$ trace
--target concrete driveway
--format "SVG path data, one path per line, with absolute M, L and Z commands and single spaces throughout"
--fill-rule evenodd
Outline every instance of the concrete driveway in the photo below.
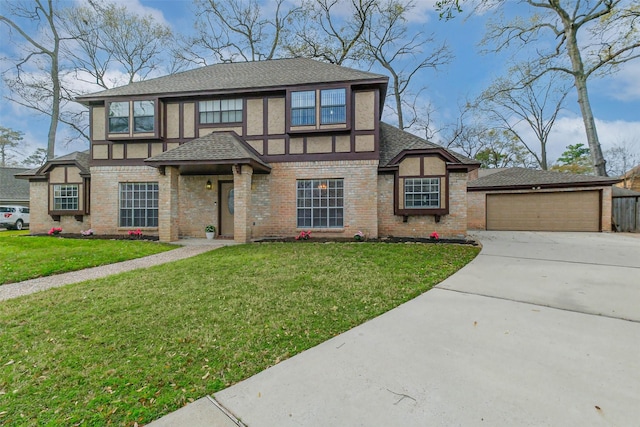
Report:
M 216 394 L 215 399 L 249 426 L 551 426 L 636 426 L 640 417 L 640 236 L 619 234 L 478 232 L 484 250 L 473 262 L 429 292 L 373 320 Z

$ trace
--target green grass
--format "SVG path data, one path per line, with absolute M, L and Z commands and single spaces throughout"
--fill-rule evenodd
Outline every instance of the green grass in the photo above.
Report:
M 0 236 L 0 285 L 45 276 L 113 263 L 146 256 L 176 248 L 176 246 L 144 241 L 87 239 L 67 239 L 48 236 L 29 236 L 27 231 L 1 231 Z
M 0 303 L 0 422 L 9 425 L 131 425 L 149 422 L 207 394 L 212 394 L 389 310 L 429 289 L 466 264 L 477 255 L 479 249 L 472 246 L 368 243 L 360 244 L 270 243 L 226 247 L 185 260 L 56 289 Z

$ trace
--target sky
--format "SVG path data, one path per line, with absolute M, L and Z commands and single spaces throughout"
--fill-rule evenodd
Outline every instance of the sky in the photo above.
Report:
M 421 95 L 424 102 L 430 102 L 433 109 L 433 128 L 438 129 L 451 125 L 459 116 L 459 106 L 474 98 L 498 76 L 504 75 L 508 65 L 505 57 L 494 54 L 481 54 L 479 44 L 485 32 L 486 16 L 482 15 L 462 16 L 450 21 L 440 20 L 433 6 L 436 0 L 416 0 L 416 7 L 411 15 L 410 30 L 434 34 L 437 40 L 446 41 L 454 55 L 452 62 L 436 71 L 426 71 L 421 74 L 419 84 L 425 88 Z M 592 80 L 589 87 L 592 106 L 603 151 L 624 142 L 640 157 L 640 59 L 621 67 L 616 74 Z M 193 5 L 191 0 L 116 0 L 133 12 L 153 15 L 156 20 L 166 23 L 176 32 L 185 33 L 193 28 Z M 0 104 L 0 125 L 24 132 L 25 153 L 29 154 L 39 147 L 46 147 L 48 118 L 4 100 Z M 567 99 L 566 105 L 556 122 L 547 147 L 548 157 L 553 162 L 561 155 L 567 146 L 579 143 L 587 144 L 576 96 L 573 90 Z M 61 127 L 56 150 L 57 157 L 73 151 L 87 149 L 88 145 L 84 142 L 62 145 L 65 132 Z M 8 44 L 0 42 L 0 56 L 7 56 Z M 6 37 L 6 30 L 1 28 L 0 37 Z M 6 96 L 6 87 L 0 87 L 1 94 Z M 442 143 L 437 134 L 433 139 L 437 143 Z M 62 0 L 69 2 L 80 2 L 84 0 Z M 523 131 L 526 139 L 528 131 Z

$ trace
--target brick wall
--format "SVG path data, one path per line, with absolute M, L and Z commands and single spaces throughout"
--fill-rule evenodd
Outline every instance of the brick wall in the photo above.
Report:
M 83 230 L 91 229 L 91 218 L 88 214 L 83 217 L 83 221 L 77 221 L 74 216 L 61 216 L 59 221 L 54 221 L 48 213 L 49 206 L 48 201 L 49 194 L 48 192 L 49 186 L 48 182 L 36 181 L 30 182 L 30 224 L 29 229 L 31 234 L 40 234 L 48 232 L 53 227 L 59 227 L 63 229 L 63 233 L 79 233 Z
M 467 173 L 456 173 L 449 173 L 449 214 L 440 216 L 440 222 L 436 223 L 434 215 L 408 216 L 406 223 L 403 216 L 394 215 L 393 205 L 394 179 L 394 174 L 380 174 L 378 180 L 378 198 L 379 232 L 380 236 L 413 237 L 428 237 L 431 233 L 436 232 L 442 237 L 462 237 L 466 235 L 467 225 L 467 195 L 466 191 Z
M 158 169 L 145 166 L 93 166 L 91 170 L 91 221 L 93 230 L 98 234 L 124 234 L 132 228 L 122 228 L 118 227 L 119 209 L 119 182 L 158 182 L 161 190 L 168 178 L 159 174 Z M 143 233 L 151 235 L 158 235 L 158 228 L 144 228 Z
M 370 237 L 378 237 L 377 210 L 377 160 L 359 160 L 355 161 L 331 161 L 276 163 L 269 175 L 253 175 L 252 190 L 252 211 L 249 224 L 252 238 L 275 236 L 295 236 L 301 231 L 297 227 L 296 196 L 296 181 L 300 179 L 325 179 L 340 178 L 344 179 L 344 227 L 338 230 L 326 229 L 313 229 L 313 235 L 331 237 L 352 237 L 358 230 Z
M 468 228 L 471 230 L 484 230 L 486 227 L 486 192 L 477 192 L 468 192 L 467 196 L 468 210 L 467 208 L 468 216 Z

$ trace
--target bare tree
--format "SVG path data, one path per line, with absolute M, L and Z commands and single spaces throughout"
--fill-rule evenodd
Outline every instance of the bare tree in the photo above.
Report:
M 486 168 L 507 167 L 512 166 L 531 167 L 535 166 L 535 162 L 528 151 L 507 130 L 491 128 L 488 120 L 483 116 L 475 104 L 467 102 L 459 107 L 460 113 L 455 125 L 444 130 L 445 146 L 481 162 L 482 166 Z
M 519 3 L 525 5 L 531 13 L 526 17 L 519 17 L 509 22 L 498 20 L 490 26 L 486 41 L 494 46 L 494 51 L 500 51 L 512 45 L 530 50 L 534 43 L 536 56 L 529 62 L 538 66 L 531 79 L 535 79 L 551 72 L 564 73 L 571 77 L 576 90 L 592 159 L 597 175 L 606 176 L 606 164 L 599 140 L 588 92 L 588 81 L 593 76 L 615 72 L 615 67 L 640 56 L 640 33 L 637 29 L 640 6 L 639 0 L 576 0 L 568 3 L 557 0 L 520 0 Z M 449 17 L 456 13 L 465 0 L 441 0 L 437 3 L 443 15 Z M 479 0 L 481 6 L 505 4 L 507 0 Z
M 313 58 L 339 65 L 349 61 L 358 62 L 364 58 L 364 49 L 362 38 L 366 28 L 371 19 L 376 8 L 377 0 L 303 0 L 303 12 L 300 18 L 293 22 L 294 26 L 292 38 L 286 45 L 286 50 L 290 56 L 299 56 Z M 343 14 L 343 8 L 349 11 Z
M 208 65 L 212 63 L 269 60 L 279 56 L 290 27 L 302 12 L 302 6 L 288 6 L 287 0 L 275 0 L 275 8 L 268 10 L 257 0 L 196 0 L 196 36 L 183 39 L 183 58 L 188 61 L 202 65 Z
M 77 78 L 88 83 L 94 83 L 106 89 L 140 80 L 144 80 L 153 72 L 158 70 L 167 59 L 164 53 L 173 42 L 172 30 L 166 25 L 156 22 L 151 15 L 144 16 L 133 14 L 127 10 L 125 6 L 91 1 L 91 6 L 84 6 L 65 11 L 65 26 L 75 43 L 67 43 L 64 49 L 64 55 L 73 62 Z M 124 80 L 114 76 L 116 72 L 124 76 Z
M 391 74 L 391 90 L 389 96 L 393 98 L 393 107 L 398 119 L 398 128 L 407 129 L 420 122 L 420 117 L 416 110 L 416 103 L 424 87 L 410 94 L 412 80 L 423 70 L 428 68 L 435 69 L 451 61 L 452 55 L 445 42 L 436 42 L 434 35 L 426 35 L 421 32 L 410 34 L 407 24 L 407 18 L 414 6 L 411 2 L 406 3 L 398 0 L 390 0 L 382 4 L 376 4 L 374 11 L 370 19 L 366 20 L 363 41 L 365 48 L 365 58 L 371 62 L 378 64 Z M 412 117 L 405 122 L 405 110 L 414 111 Z M 420 123 L 424 129 L 426 124 Z
M 14 66 L 8 70 L 4 70 L 2 76 L 11 93 L 7 98 L 18 104 L 49 116 L 50 120 L 47 142 L 47 157 L 54 158 L 56 137 L 62 101 L 61 92 L 61 74 L 59 53 L 62 38 L 59 33 L 59 19 L 52 0 L 35 0 L 31 2 L 19 3 L 13 2 L 5 4 L 8 13 L 0 13 L 0 21 L 9 27 L 10 40 L 15 43 L 22 52 L 18 57 L 10 59 Z M 37 26 L 37 31 L 32 31 L 31 26 Z
M 639 164 L 640 160 L 640 144 L 637 139 L 632 141 L 624 140 L 619 142 L 605 152 L 607 159 L 608 172 L 610 176 L 621 177 L 633 167 Z
M 532 155 L 539 167 L 544 170 L 548 170 L 547 149 L 548 139 L 557 117 L 563 106 L 564 101 L 569 91 L 569 86 L 561 84 L 557 75 L 552 74 L 533 80 L 529 78 L 528 67 L 515 66 L 508 77 L 498 79 L 482 93 L 477 103 L 477 108 L 484 112 L 497 128 L 506 131 Z M 527 140 L 519 129 L 522 124 L 529 128 L 536 137 L 535 143 Z

